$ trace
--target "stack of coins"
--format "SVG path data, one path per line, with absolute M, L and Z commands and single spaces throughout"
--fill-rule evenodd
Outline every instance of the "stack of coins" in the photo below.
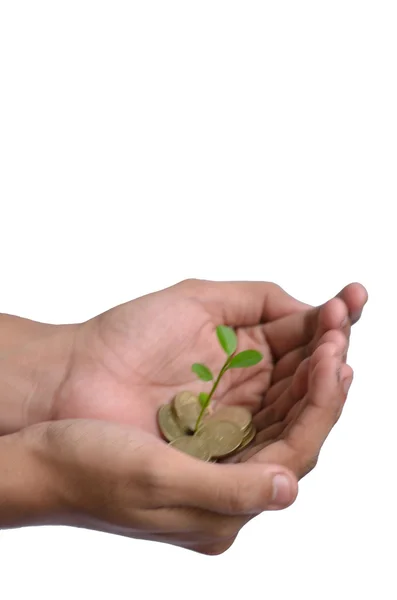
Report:
M 197 421 L 201 411 L 201 407 L 198 397 L 193 393 L 185 391 L 176 395 L 171 403 L 161 406 L 158 412 L 158 423 L 163 436 L 173 447 L 185 453 L 205 461 L 216 461 L 229 456 L 246 447 L 250 444 L 256 435 L 256 431 L 252 421 L 252 415 L 247 408 L 240 406 L 223 406 L 212 413 L 206 411 L 196 432 L 195 430 Z

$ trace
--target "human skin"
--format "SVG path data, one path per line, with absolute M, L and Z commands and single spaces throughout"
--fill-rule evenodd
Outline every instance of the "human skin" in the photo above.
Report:
M 6 486 L 0 506 L 0 526 L 24 524 L 13 507 L 20 506 L 28 523 L 46 522 L 63 523 L 176 544 L 209 554 L 220 553 L 232 544 L 242 526 L 260 511 L 288 507 L 296 497 L 298 480 L 313 468 L 328 434 L 340 416 L 354 372 L 346 363 L 351 324 L 359 319 L 368 294 L 360 284 L 351 284 L 324 305 L 314 308 L 296 300 L 273 283 L 217 282 L 190 280 L 114 308 L 82 324 L 62 326 L 45 325 L 4 315 L 0 319 L 0 434 L 0 485 Z M 250 347 L 261 351 L 265 359 L 252 368 L 227 372 L 215 394 L 215 404 L 244 404 L 251 410 L 259 433 L 250 448 L 233 458 L 234 464 L 205 464 L 166 445 L 160 438 L 156 420 L 157 408 L 182 390 L 201 391 L 206 387 L 190 370 L 193 362 L 204 362 L 216 370 L 225 361 L 216 339 L 215 328 L 221 323 L 236 328 L 239 351 Z M 23 510 L 27 487 L 13 475 L 8 485 L 6 451 L 23 472 L 30 463 L 32 472 L 38 471 L 37 481 L 42 483 L 35 508 Z M 273 480 L 276 473 L 288 478 L 283 488 L 280 478 Z M 36 497 L 33 477 L 30 501 Z

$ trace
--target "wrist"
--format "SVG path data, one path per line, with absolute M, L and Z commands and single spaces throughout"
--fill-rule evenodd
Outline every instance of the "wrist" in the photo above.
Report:
M 54 396 L 61 385 L 67 373 L 78 325 L 49 325 L 0 314 L 0 435 L 12 433 L 30 425 L 51 419 L 51 410 Z
M 44 429 L 40 425 L 28 428 L 20 432 L 0 437 L 0 528 L 12 528 L 24 526 L 55 524 L 62 523 L 62 516 L 65 510 L 62 498 L 62 486 L 58 484 L 59 474 L 53 474 L 50 464 L 45 455 L 45 440 Z

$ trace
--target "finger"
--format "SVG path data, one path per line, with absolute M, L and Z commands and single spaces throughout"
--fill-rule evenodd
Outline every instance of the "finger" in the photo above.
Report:
M 272 383 L 276 384 L 292 376 L 295 372 L 298 367 L 309 355 L 309 349 L 308 345 L 306 345 L 295 349 L 289 352 L 285 355 L 275 364 L 272 375 Z
M 275 402 L 279 397 L 290 385 L 292 381 L 292 375 L 283 379 L 272 385 L 270 389 L 267 392 L 262 402 L 263 407 L 265 408 L 269 406 Z
M 253 422 L 257 430 L 257 433 L 251 447 L 236 455 L 238 461 L 245 460 L 279 438 L 283 433 L 291 420 L 295 414 L 295 409 L 300 407 L 303 398 L 307 390 L 309 366 L 309 361 L 307 358 L 300 366 L 295 374 L 294 378 L 290 378 L 290 386 L 280 396 L 275 403 L 264 409 L 254 417 Z
M 362 284 L 358 283 L 352 283 L 343 288 L 338 295 L 345 303 L 348 309 L 350 321 L 354 324 L 360 319 L 363 309 L 368 300 L 368 292 Z
M 280 431 L 278 435 L 273 435 L 272 439 L 268 437 L 263 440 L 268 443 L 275 442 L 281 439 L 288 439 L 289 432 L 294 427 L 296 422 L 304 412 L 307 406 L 308 402 L 306 398 L 302 398 L 302 400 L 296 403 L 291 409 L 286 419 L 286 425 L 283 431 Z M 348 365 L 342 364 L 339 370 L 339 378 L 343 381 L 351 381 L 353 376 L 353 369 Z M 301 470 L 301 476 L 308 473 L 315 465 L 317 457 L 313 455 L 312 460 L 308 460 L 304 467 Z M 344 403 L 343 402 L 335 418 L 335 423 L 337 422 L 341 415 Z
M 229 525 L 217 525 L 215 532 L 206 534 L 201 531 L 182 531 L 179 527 L 175 532 L 162 525 L 156 517 L 142 512 L 137 513 L 126 518 L 126 524 L 122 525 L 117 525 L 105 521 L 97 522 L 94 525 L 86 524 L 88 528 L 97 530 L 115 535 L 119 535 L 130 538 L 139 538 L 144 537 L 145 540 L 174 545 L 204 554 L 215 555 L 223 553 L 233 544 L 240 530 L 252 517 L 243 519 L 239 516 L 240 525 L 239 530 L 229 537 L 225 535 L 227 528 L 234 529 Z M 178 522 L 177 510 L 174 520 Z M 225 517 L 225 519 L 231 519 L 234 517 Z M 136 524 L 131 527 L 131 522 Z M 183 516 L 181 521 L 184 522 Z M 160 518 L 164 518 L 163 514 Z
M 277 422 L 284 421 L 290 410 L 294 404 L 303 398 L 307 390 L 309 369 L 309 359 L 305 359 L 299 366 L 288 388 L 284 390 L 277 400 L 261 411 L 254 417 L 253 422 L 258 432 L 269 429 L 267 428 Z M 264 434 L 261 437 L 258 433 L 259 442 L 262 439 Z
M 272 382 L 276 383 L 281 380 L 292 375 L 296 370 L 301 362 L 313 352 L 316 347 L 325 342 L 332 342 L 340 348 L 341 354 L 346 354 L 348 342 L 345 334 L 341 330 L 331 329 L 320 335 L 321 331 L 325 328 L 321 323 L 318 331 L 311 342 L 305 346 L 296 349 L 283 356 L 275 365 L 272 376 Z
M 266 338 L 268 341 L 274 357 L 279 359 L 293 350 L 307 346 L 315 336 L 318 340 L 327 330 L 344 328 L 348 327 L 347 308 L 343 300 L 339 298 L 334 298 L 323 305 L 314 309 L 304 312 L 297 313 L 276 321 L 268 323 L 263 327 Z
M 339 409 L 336 420 L 338 421 L 343 411 L 345 404 L 347 395 L 351 386 L 354 376 L 353 370 L 351 366 L 347 364 L 342 364 L 339 375 L 340 378 L 343 383 L 344 389 L 346 396 Z
M 248 408 L 252 414 L 256 414 L 262 407 L 264 390 L 268 389 L 271 378 L 271 369 L 272 371 L 271 361 L 267 362 L 265 358 L 264 364 L 260 364 L 250 369 L 246 369 L 244 374 L 244 369 L 230 371 L 225 375 L 230 375 L 230 377 L 226 377 L 224 383 L 227 391 L 218 398 L 216 398 L 212 404 L 213 408 L 224 404 L 231 405 L 240 405 Z M 239 349 L 244 349 L 244 347 L 239 345 Z M 219 390 L 222 391 L 222 383 Z
M 310 342 L 316 332 L 319 316 L 324 320 L 319 325 L 317 334 L 319 338 L 328 329 L 340 328 L 349 338 L 349 321 L 356 322 L 368 298 L 367 292 L 361 284 L 353 283 L 342 289 L 335 298 L 314 309 L 291 316 L 279 321 L 265 325 L 264 330 L 273 352 L 276 357 L 280 357 L 295 348 L 304 346 Z
M 299 311 L 306 311 L 310 306 L 295 299 L 276 284 L 268 282 L 219 282 L 199 280 L 183 282 L 187 292 L 198 297 L 202 301 L 207 304 L 210 312 L 216 317 L 219 322 L 233 327 L 252 326 L 283 317 Z
M 272 510 L 288 506 L 295 500 L 297 493 L 297 480 L 288 470 L 276 465 L 246 465 L 212 464 L 203 462 L 181 453 L 169 446 L 169 453 L 163 452 L 163 459 L 167 456 L 167 460 L 163 467 L 163 474 L 162 481 L 165 488 L 164 500 L 168 506 L 188 506 L 227 515 L 257 514 L 265 510 Z
M 252 448 L 264 447 L 264 443 L 278 439 L 285 429 L 286 425 L 284 421 L 278 421 L 265 428 L 256 435 L 254 443 Z
M 299 479 L 308 473 L 315 465 L 322 446 L 332 428 L 338 419 L 346 398 L 347 392 L 352 380 L 352 369 L 347 365 L 343 364 L 337 348 L 330 342 L 319 347 L 310 359 L 309 390 L 305 397 L 292 410 L 297 412 L 295 418 L 282 434 L 282 439 L 271 444 L 267 441 L 255 448 L 249 449 L 245 459 L 253 463 L 264 463 L 268 461 L 282 465 L 292 470 Z
M 292 426 L 285 439 L 286 443 L 292 448 L 300 458 L 301 469 L 308 462 L 318 456 L 324 442 L 337 420 L 347 395 L 347 391 L 351 384 L 352 372 L 349 366 L 342 367 L 341 357 L 333 344 L 324 344 L 315 353 L 311 362 L 309 380 L 309 390 L 307 395 L 305 408 Z
M 294 421 L 304 408 L 304 402 L 302 398 L 292 406 L 286 417 L 283 421 L 275 423 L 271 426 L 258 433 L 256 437 L 253 445 L 246 450 L 240 455 L 240 459 L 246 460 L 255 454 L 260 455 L 260 451 L 271 445 L 281 440 L 285 437 L 285 433 L 290 429 Z M 276 454 L 278 460 L 283 461 L 287 461 L 285 452 Z M 294 466 L 294 462 L 290 460 L 290 464 Z M 290 449 L 287 454 L 291 455 Z
M 164 537 L 169 541 L 177 542 L 181 544 L 185 542 L 220 542 L 235 537 L 239 531 L 254 515 L 225 515 L 194 508 L 173 507 L 153 510 L 145 510 L 133 511 L 130 517 L 130 522 L 137 525 L 140 532 L 146 532 L 157 538 Z

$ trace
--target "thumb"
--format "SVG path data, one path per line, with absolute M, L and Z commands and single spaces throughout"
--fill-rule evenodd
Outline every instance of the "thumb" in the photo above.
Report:
M 298 490 L 298 483 L 294 473 L 278 465 L 264 465 L 243 463 L 235 464 L 215 464 L 202 462 L 186 455 L 181 455 L 180 459 L 168 462 L 169 467 L 167 480 L 172 490 L 173 502 L 179 506 L 183 505 L 203 509 L 222 514 L 232 515 L 241 514 L 257 514 L 266 510 L 275 510 L 285 508 L 295 501 Z

